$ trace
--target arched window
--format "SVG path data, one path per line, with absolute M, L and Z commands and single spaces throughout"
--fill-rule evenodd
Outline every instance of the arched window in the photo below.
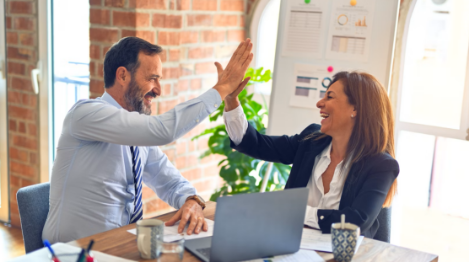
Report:
M 251 38 L 254 44 L 254 59 L 253 64 L 255 68 L 263 67 L 265 69 L 273 70 L 275 59 L 279 13 L 280 5 L 281 0 L 258 0 L 256 3 L 257 5 L 253 7 L 253 11 L 251 15 L 251 23 L 249 29 Z M 255 92 L 266 95 L 270 95 L 272 85 L 272 81 L 264 84 L 259 84 L 255 86 Z
M 405 9 L 401 7 L 400 32 L 398 30 L 393 86 L 397 85 L 396 126 L 396 157 L 400 166 L 400 173 L 398 179 L 398 194 L 393 204 L 392 235 L 391 243 L 406 247 L 439 254 L 442 260 L 454 261 L 465 252 L 464 248 L 458 246 L 458 240 L 443 237 L 438 239 L 446 244 L 442 248 L 431 236 L 438 235 L 443 236 L 452 229 L 433 227 L 435 223 L 442 225 L 454 225 L 469 226 L 469 211 L 466 207 L 469 194 L 465 185 L 469 183 L 467 159 L 469 155 L 469 146 L 467 129 L 469 121 L 469 52 L 469 0 L 404 0 Z M 408 10 L 408 15 L 402 13 L 403 9 Z

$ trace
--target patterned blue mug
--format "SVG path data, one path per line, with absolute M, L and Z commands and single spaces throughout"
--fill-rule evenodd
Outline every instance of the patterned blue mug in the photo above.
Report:
M 140 255 L 144 259 L 153 259 L 157 258 L 157 240 L 162 240 L 164 235 L 164 222 L 160 220 L 156 219 L 147 219 L 145 220 L 140 220 L 136 223 L 137 225 L 137 245 Z
M 341 223 L 335 223 L 331 225 L 331 232 L 332 246 L 334 258 L 337 262 L 350 262 L 354 255 L 357 244 L 358 237 L 360 236 L 360 228 L 354 224 L 348 223 L 344 223 L 344 228 L 342 229 Z

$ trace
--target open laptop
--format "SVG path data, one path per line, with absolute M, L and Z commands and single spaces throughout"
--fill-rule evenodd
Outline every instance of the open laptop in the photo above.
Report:
M 214 232 L 212 237 L 189 240 L 185 241 L 185 248 L 204 261 L 227 262 L 246 260 L 298 252 L 300 245 L 309 191 L 306 187 L 281 191 L 238 195 L 218 198 L 215 216 Z

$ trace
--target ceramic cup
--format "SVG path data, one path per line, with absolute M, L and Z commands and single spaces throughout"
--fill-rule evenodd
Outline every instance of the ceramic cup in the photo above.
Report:
M 163 239 L 164 231 L 164 222 L 160 220 L 156 219 L 148 219 L 144 220 L 137 221 L 137 244 L 140 255 L 143 259 L 155 259 L 157 256 L 157 241 Z
M 360 235 L 360 228 L 356 225 L 349 223 L 344 223 L 344 229 L 341 228 L 341 223 L 335 223 L 331 225 L 331 232 L 332 246 L 334 258 L 337 262 L 351 262 L 355 252 L 358 238 Z

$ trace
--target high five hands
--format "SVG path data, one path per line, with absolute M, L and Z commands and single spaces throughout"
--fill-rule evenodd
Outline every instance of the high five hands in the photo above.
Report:
M 215 66 L 217 67 L 218 75 L 218 82 L 213 88 L 217 90 L 221 96 L 222 100 L 225 100 L 225 107 L 230 101 L 230 105 L 232 104 L 231 102 L 237 101 L 237 96 L 244 88 L 250 79 L 249 77 L 243 80 L 245 74 L 253 58 L 253 54 L 251 53 L 253 45 L 250 39 L 246 39 L 245 41 L 241 42 L 224 70 L 220 63 L 215 62 Z
M 241 42 L 231 58 L 225 69 L 224 70 L 220 63 L 214 62 L 218 72 L 218 82 L 213 88 L 218 91 L 222 99 L 225 100 L 225 107 L 232 104 L 238 100 L 237 97 L 244 88 L 250 79 L 249 77 L 243 80 L 245 74 L 253 58 L 252 49 L 253 46 L 249 38 L 242 42 Z M 208 226 L 205 221 L 202 209 L 198 203 L 193 200 L 189 200 L 182 206 L 170 220 L 165 223 L 166 226 L 173 226 L 177 221 L 181 221 L 178 227 L 178 232 L 182 233 L 187 224 L 187 234 L 198 233 L 208 230 Z

